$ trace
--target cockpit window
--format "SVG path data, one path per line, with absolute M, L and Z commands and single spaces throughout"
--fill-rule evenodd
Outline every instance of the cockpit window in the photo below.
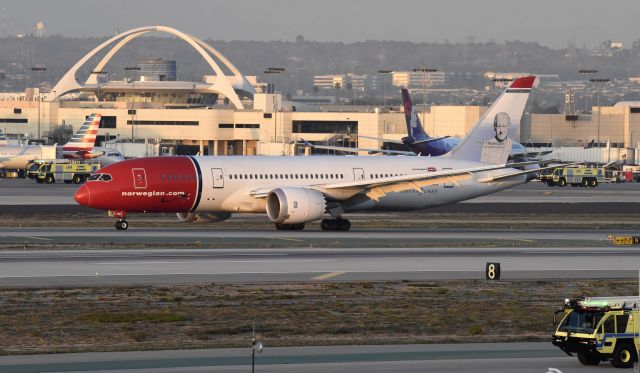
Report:
M 96 173 L 98 174 L 94 174 L 87 180 L 90 181 L 100 181 L 107 182 L 112 180 L 112 179 L 111 175 L 107 174 L 102 174 Z

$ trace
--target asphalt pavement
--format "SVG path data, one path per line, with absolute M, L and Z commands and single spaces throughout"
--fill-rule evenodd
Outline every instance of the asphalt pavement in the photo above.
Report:
M 484 279 L 486 262 L 501 263 L 502 281 L 530 279 L 636 278 L 640 267 L 640 250 L 631 248 L 548 248 L 508 247 L 504 248 L 418 248 L 337 249 L 315 248 L 281 249 L 196 249 L 94 250 L 54 250 L 6 251 L 0 252 L 0 286 L 64 286 L 130 284 L 172 284 L 216 282 L 223 283 L 258 283 L 265 282 L 419 280 Z
M 500 343 L 433 345 L 329 346 L 271 348 L 265 340 L 265 350 L 256 356 L 256 372 L 443 372 L 510 372 L 533 373 L 558 372 L 549 369 L 554 368 L 564 373 L 584 372 L 586 368 L 580 365 L 576 358 L 567 356 L 549 343 Z M 250 369 L 251 357 L 251 348 L 239 349 L 230 349 L 128 352 L 8 356 L 0 357 L 0 371 L 20 373 L 35 372 L 125 372 L 129 373 L 218 372 L 245 372 Z M 613 370 L 608 363 L 603 363 L 598 367 L 589 367 L 588 372 L 609 372 Z

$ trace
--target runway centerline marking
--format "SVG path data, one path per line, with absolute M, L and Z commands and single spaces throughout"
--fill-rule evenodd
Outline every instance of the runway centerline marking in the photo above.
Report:
M 348 272 L 330 272 L 312 278 L 312 280 L 318 281 L 320 280 L 324 280 L 342 275 Z
M 38 240 L 52 241 L 53 239 L 41 237 L 29 236 L 25 236 L 25 238 L 33 239 Z

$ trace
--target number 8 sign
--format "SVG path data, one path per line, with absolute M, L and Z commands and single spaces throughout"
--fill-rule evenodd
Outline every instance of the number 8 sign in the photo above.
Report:
M 500 280 L 500 263 L 495 263 L 487 262 L 486 265 L 485 273 L 486 277 L 487 280 L 496 281 Z

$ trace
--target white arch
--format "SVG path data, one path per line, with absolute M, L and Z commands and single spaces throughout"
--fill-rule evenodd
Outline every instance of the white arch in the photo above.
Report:
M 69 92 L 83 88 L 75 76 L 78 70 L 91 58 L 97 53 L 116 41 L 120 40 L 101 60 L 93 71 L 101 71 L 109 61 L 121 48 L 132 40 L 148 32 L 154 31 L 168 33 L 178 37 L 189 44 L 192 48 L 198 52 L 214 71 L 217 78 L 215 83 L 209 86 L 208 90 L 214 93 L 220 93 L 227 97 L 234 106 L 240 110 L 244 108 L 235 90 L 242 90 L 250 93 L 254 92 L 253 87 L 233 64 L 213 47 L 199 39 L 170 27 L 162 26 L 148 26 L 129 30 L 111 38 L 89 52 L 72 67 L 60 80 L 46 97 L 46 101 L 52 101 Z M 219 59 L 225 67 L 233 73 L 233 77 L 227 76 L 213 59 L 209 53 L 211 53 Z M 84 84 L 97 84 L 96 74 L 91 74 Z

